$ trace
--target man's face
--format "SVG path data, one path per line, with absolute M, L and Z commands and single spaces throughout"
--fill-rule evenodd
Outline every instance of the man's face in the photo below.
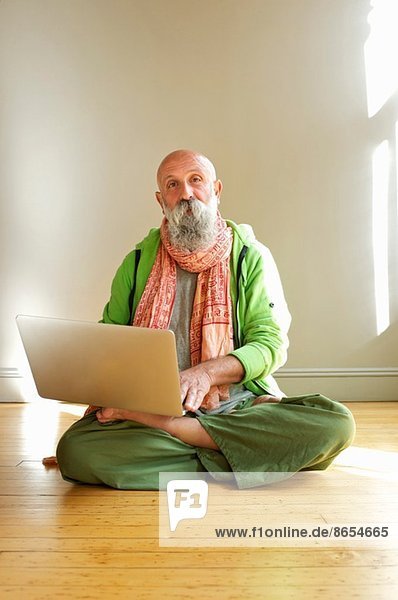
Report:
M 163 208 L 164 204 L 169 210 L 173 210 L 181 200 L 188 200 L 194 198 L 207 205 L 217 202 L 221 192 L 222 186 L 221 181 L 216 180 L 214 169 L 211 164 L 201 157 L 195 155 L 185 154 L 180 156 L 169 159 L 161 168 L 159 172 L 158 182 L 160 191 L 156 193 L 157 200 Z
M 201 156 L 184 153 L 167 159 L 161 166 L 158 173 L 158 181 L 160 192 L 156 192 L 156 197 L 168 222 L 169 237 L 172 245 L 188 252 L 210 248 L 216 237 L 217 208 L 222 185 L 220 181 L 216 181 L 216 174 L 213 166 L 208 160 Z

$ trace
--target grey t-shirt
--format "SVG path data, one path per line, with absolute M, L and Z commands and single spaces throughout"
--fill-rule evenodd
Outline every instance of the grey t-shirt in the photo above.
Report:
M 176 295 L 172 314 L 170 322 L 169 329 L 173 331 L 176 337 L 177 355 L 179 370 L 185 370 L 191 366 L 190 353 L 190 326 L 192 310 L 198 275 L 184 270 L 177 265 L 177 278 Z M 210 414 L 229 413 L 239 403 L 251 397 L 255 397 L 253 393 L 245 389 L 243 385 L 239 384 L 232 384 L 229 389 L 230 396 L 229 400 L 223 401 L 218 408 L 210 410 L 198 409 L 197 414 Z

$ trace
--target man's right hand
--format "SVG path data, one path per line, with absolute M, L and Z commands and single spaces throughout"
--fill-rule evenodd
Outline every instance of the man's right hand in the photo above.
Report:
M 180 372 L 180 378 L 181 400 L 184 404 L 184 408 L 189 411 L 194 412 L 200 407 L 205 397 L 209 392 L 212 385 L 210 376 L 203 364 L 198 365 Z

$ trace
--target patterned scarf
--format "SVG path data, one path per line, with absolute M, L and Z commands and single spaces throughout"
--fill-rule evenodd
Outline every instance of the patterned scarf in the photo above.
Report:
M 213 246 L 204 251 L 188 252 L 176 249 L 171 245 L 168 233 L 167 220 L 163 219 L 161 227 L 161 243 L 153 266 L 133 319 L 133 326 L 167 329 L 170 323 L 176 292 L 177 278 L 176 263 L 184 270 L 198 274 L 197 284 L 194 298 L 190 328 L 190 343 L 191 367 L 204 361 L 226 355 L 233 349 L 233 333 L 229 262 L 232 245 L 232 231 L 218 213 L 216 238 Z M 228 399 L 228 386 L 212 386 L 202 405 L 202 408 L 216 408 L 221 400 Z

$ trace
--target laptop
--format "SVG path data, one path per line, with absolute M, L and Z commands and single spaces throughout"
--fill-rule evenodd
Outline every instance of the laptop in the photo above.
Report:
M 136 327 L 23 315 L 17 315 L 16 320 L 38 393 L 43 398 L 108 407 L 120 408 L 170 416 L 182 416 L 185 412 L 182 407 L 175 337 L 172 331 Z

